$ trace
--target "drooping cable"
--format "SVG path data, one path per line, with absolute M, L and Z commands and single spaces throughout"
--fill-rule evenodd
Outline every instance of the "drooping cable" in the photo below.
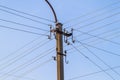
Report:
M 22 15 L 11 12 L 7 10 L 1 9 L 0 10 L 2 11 L 16 16 L 21 17 L 25 19 L 30 20 L 34 22 L 38 23 L 49 26 L 49 24 L 36 20 L 35 20 L 31 18 L 26 17 Z
M 114 4 L 119 4 L 120 2 L 120 1 L 116 1 L 116 2 L 103 7 L 99 9 L 95 10 L 91 12 L 89 12 L 85 14 L 78 17 L 72 19 L 64 22 L 64 24 L 66 24 L 73 21 L 81 18 L 82 17 L 84 17 L 91 14 L 98 12 L 110 7 L 111 6 L 116 5 Z
M 112 44 L 120 45 L 120 43 L 109 40 L 95 35 L 89 34 L 89 33 L 78 30 L 75 30 L 83 34 L 85 34 L 96 38 L 99 39 L 109 42 L 114 43 Z
M 34 15 L 21 11 L 11 8 L 6 6 L 0 5 L 0 7 L 14 11 L 20 13 L 34 17 L 40 19 L 51 22 L 55 22 L 54 21 L 44 18 Z
M 112 17 L 120 14 L 120 12 L 116 12 L 118 13 L 115 13 L 111 15 L 105 17 L 101 19 L 95 20 L 97 21 L 91 22 L 91 23 L 80 26 L 78 26 L 80 27 L 76 29 L 79 29 L 84 28 L 97 23 L 104 20 Z M 76 24 L 74 25 L 79 25 L 77 24 Z M 73 24 L 72 26 L 74 26 Z
M 34 71 L 34 70 L 38 69 L 44 65 L 52 61 L 54 59 L 50 59 L 48 60 L 44 61 L 46 62 L 41 63 L 38 65 L 30 69 L 22 74 L 21 73 L 21 78 Z M 17 80 L 21 79 L 20 78 L 18 79 L 17 77 Z
M 27 56 L 31 54 L 32 54 L 32 52 L 36 50 L 45 45 L 48 41 L 45 41 L 45 42 L 41 44 L 41 42 L 36 45 L 38 46 L 33 49 L 32 48 L 28 50 L 27 50 L 24 52 L 25 54 L 22 55 L 20 54 L 16 56 L 10 60 L 12 62 L 6 62 L 9 64 L 3 65 L 1 65 L 0 71 L 5 70 L 3 69 L 9 68 L 7 67 L 13 64 Z M 27 53 L 25 53 L 26 51 Z M 27 51 L 28 51 L 29 52 L 27 52 Z
M 54 50 L 53 47 L 47 50 L 47 51 L 45 51 L 40 54 L 39 55 L 31 59 L 32 59 L 16 67 L 8 72 L 7 72 L 7 74 L 14 74 L 28 67 L 39 60 L 47 56 L 47 55 L 51 54 Z M 2 75 L 2 77 L 4 77 L 4 78 L 1 79 L 4 80 L 9 77 L 5 75 Z M 44 53 L 46 53 L 44 54 Z M 5 77 L 4 77 L 5 76 Z
M 89 76 L 101 73 L 104 71 L 100 70 L 98 71 L 87 74 L 79 76 L 74 77 L 67 80 L 75 80 L 80 79 L 80 78 Z M 113 69 L 117 69 L 120 68 L 120 66 L 116 66 L 114 67 L 110 67 Z M 112 70 L 109 68 L 105 69 L 103 70 L 106 71 Z
M 88 46 L 96 49 L 104 52 L 108 54 L 109 54 L 120 57 L 120 55 L 106 50 L 104 49 L 99 48 L 85 43 L 81 42 L 81 43 Z M 79 43 L 80 43 L 80 41 L 75 41 Z
M 49 36 L 48 35 L 39 33 L 34 32 L 25 30 L 14 28 L 6 26 L 0 25 L 1 28 L 5 28 L 13 30 L 22 32 L 29 33 L 37 35 L 45 36 Z
M 3 19 L 0 19 L 2 21 L 11 23 L 23 26 L 30 28 L 31 28 L 43 31 L 49 31 L 38 27 L 28 25 L 16 22 Z
M 74 46 L 71 44 L 71 46 L 83 56 L 92 63 L 101 70 L 113 80 L 117 80 L 113 78 L 114 77 L 107 72 L 103 70 L 105 69 L 103 69 L 91 59 L 87 56 Z
M 98 59 L 105 65 L 110 69 L 112 70 L 110 71 L 112 71 L 118 75 L 119 77 L 120 75 L 118 72 L 111 68 L 111 66 L 109 65 L 99 57 L 92 51 L 90 49 L 80 42 L 79 43 L 86 49 L 93 55 Z

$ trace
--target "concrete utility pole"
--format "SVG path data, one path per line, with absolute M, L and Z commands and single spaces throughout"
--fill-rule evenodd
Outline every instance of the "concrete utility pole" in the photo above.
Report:
M 62 24 L 60 23 L 56 23 L 56 44 L 57 58 L 57 80 L 64 80 L 64 64 L 63 61 L 64 63 L 63 58 L 64 57 L 63 50 L 63 39 L 62 28 Z
M 45 0 L 51 9 L 53 13 L 55 20 L 56 27 L 54 31 L 55 33 L 56 31 L 56 51 L 57 53 L 56 54 L 57 58 L 56 56 L 57 64 L 57 80 L 64 80 L 64 64 L 63 57 L 64 59 L 63 48 L 63 38 L 62 25 L 61 23 L 58 23 L 56 14 L 52 6 L 48 1 L 49 0 Z

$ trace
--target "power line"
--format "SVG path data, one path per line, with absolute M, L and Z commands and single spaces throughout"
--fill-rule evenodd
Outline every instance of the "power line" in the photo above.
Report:
M 14 74 L 12 73 L 16 73 L 21 70 L 26 68 L 27 67 L 31 65 L 37 61 L 45 57 L 54 51 L 52 49 L 54 48 L 52 48 L 48 49 L 48 50 L 43 52 L 37 56 L 26 62 L 20 65 L 13 69 L 6 73 L 9 73 L 7 74 L 11 73 Z M 3 80 L 7 78 L 9 76 L 6 76 L 6 77 L 1 80 Z M 1 75 L 4 76 L 6 75 Z M 49 51 L 50 51 L 50 52 L 49 53 Z M 47 54 L 44 54 L 45 53 Z
M 87 43 L 84 44 L 86 44 L 96 42 L 98 40 L 93 40 L 95 41 L 91 41 Z M 115 37 L 119 37 L 120 35 L 117 35 L 112 37 L 109 39 L 113 39 Z M 111 55 L 112 53 L 114 54 L 112 55 L 116 55 L 120 56 L 120 55 L 114 53 L 112 51 Z M 74 48 L 71 48 L 69 49 L 66 50 L 69 51 L 73 49 Z M 105 36 L 106 38 L 110 36 L 112 35 L 109 35 L 109 36 Z M 103 43 L 99 41 L 98 43 Z M 83 41 L 85 40 L 81 40 L 79 41 Z M 84 39 L 86 40 L 90 39 L 88 38 L 89 39 Z M 93 38 L 92 36 L 91 38 Z M 79 47 L 78 45 L 77 47 Z M 119 30 L 119 32 L 120 32 L 120 31 Z M 81 46 L 80 45 L 80 47 L 81 47 Z
M 73 25 L 71 26 L 76 26 L 77 25 L 88 21 L 97 17 L 102 16 L 106 13 L 107 13 L 120 8 L 120 7 L 115 8 L 113 9 L 102 13 L 94 16 L 81 21 L 80 22 Z M 67 28 L 71 27 L 69 26 L 70 27 L 65 27 Z
M 26 17 L 15 13 L 2 9 L 0 9 L 2 11 L 16 16 L 24 18 L 28 20 L 30 20 L 41 24 L 49 26 L 49 24 L 41 22 L 37 20 L 35 20 L 31 18 Z
M 37 47 L 36 47 L 27 53 L 23 55 L 20 54 L 20 57 L 19 55 L 17 59 L 17 56 L 11 59 L 10 62 L 12 59 L 12 62 L 8 63 L 7 61 L 8 65 L 7 63 L 4 67 L 0 68 L 0 70 L 3 70 L 9 66 L 13 64 L 19 60 L 29 55 L 34 51 L 45 45 L 48 41 L 44 42 L 46 43 L 41 44 L 41 41 L 38 45 L 37 43 Z M 40 45 L 39 46 L 39 44 L 40 44 Z M 28 50 L 27 49 L 27 51 L 28 51 Z M 26 52 L 26 51 L 25 50 L 25 52 Z
M 120 55 L 106 50 L 104 49 L 98 48 L 94 46 L 81 42 L 83 44 L 96 49 L 104 52 L 110 54 L 120 57 Z M 80 41 L 76 41 L 79 43 L 80 43 Z
M 75 80 L 80 78 L 89 76 L 97 74 L 103 72 L 102 70 L 94 72 L 87 74 L 83 75 L 71 78 L 72 79 L 67 79 L 70 80 Z M 120 66 L 117 66 L 113 67 L 110 68 L 115 69 L 120 68 Z M 106 69 L 104 69 L 104 71 L 108 71 L 112 69 L 108 68 Z
M 65 22 L 63 23 L 66 24 L 70 22 L 78 19 L 82 17 L 84 17 L 88 15 L 93 14 L 100 11 L 105 9 L 106 8 L 110 8 L 108 7 L 112 6 L 116 4 L 119 4 L 120 2 L 120 1 L 116 1 L 118 2 L 113 3 L 99 9 L 95 10 L 91 12 L 89 12 L 85 14 L 78 17 L 72 19 Z
M 108 18 L 111 18 L 112 17 L 120 14 L 120 12 L 118 12 L 116 13 L 111 15 L 104 18 L 98 20 L 94 22 L 84 25 L 79 28 L 78 29 L 82 28 L 86 26 L 92 25 L 96 23 L 104 20 Z
M 31 44 L 40 38 L 42 37 L 40 36 L 38 37 L 24 45 L 18 49 L 11 53 L 1 59 L 0 60 L 1 61 L 9 58 L 9 57 L 14 55 L 15 54 L 19 51 L 26 47 L 27 46 Z M 11 54 L 12 54 L 13 55 L 11 55 Z
M 3 73 L 0 72 L 0 75 L 4 74 L 8 76 L 17 78 L 21 79 L 30 80 L 36 80 L 28 77 L 22 77 L 18 75 L 11 74 Z
M 99 36 L 103 35 L 116 31 L 114 30 L 119 30 L 119 28 L 115 29 L 113 29 L 106 32 L 106 31 L 102 33 L 96 35 Z M 91 37 L 86 38 L 81 40 L 82 41 L 89 40 L 87 39 L 95 38 L 91 36 Z M 106 36 L 103 36 L 106 38 L 113 35 L 113 33 L 112 35 L 110 34 Z M 118 31 L 114 34 L 115 36 L 117 32 L 118 34 L 120 31 Z M 98 39 L 93 40 L 96 41 Z
M 118 72 L 111 68 L 111 66 L 109 65 L 99 57 L 92 51 L 90 49 L 80 42 L 81 45 L 86 49 L 93 55 L 98 59 L 105 65 L 109 68 L 115 73 L 119 76 L 120 76 L 120 74 Z
M 88 33 L 94 31 L 99 30 L 103 28 L 108 27 L 108 25 L 110 25 L 120 22 L 120 20 L 115 20 L 117 21 L 114 21 L 105 25 L 97 27 L 87 32 Z
M 39 68 L 48 63 L 52 61 L 54 59 L 50 59 L 36 66 L 25 72 L 20 76 L 22 77 L 30 73 Z
M 2 21 L 11 23 L 23 26 L 35 29 L 43 31 L 49 31 L 44 29 L 43 29 L 33 26 L 27 25 L 20 23 L 16 22 L 3 19 L 0 19 Z
M 80 27 L 76 29 L 84 28 L 88 26 L 92 25 L 96 23 L 104 20 L 108 18 L 111 18 L 112 17 L 120 14 L 120 12 L 116 12 L 118 13 L 115 13 L 106 17 L 103 18 L 95 21 L 88 24 L 87 24 L 80 26 L 78 26 Z M 74 24 L 76 25 L 71 25 L 73 26 L 78 25 L 80 24 Z
M 55 22 L 54 21 L 44 18 L 34 15 L 21 11 L 15 10 L 17 9 L 10 8 L 6 6 L 0 5 L 0 7 L 14 11 L 20 13 L 34 17 L 40 19 L 51 22 Z
M 94 31 L 99 30 L 103 28 L 108 27 L 108 26 L 116 23 L 120 21 L 120 20 L 115 20 L 117 21 L 114 21 L 110 23 L 106 24 L 102 26 L 100 26 L 88 31 L 85 33 L 89 33 Z M 76 37 L 79 36 L 81 35 L 77 35 Z M 75 29 L 73 30 L 77 30 L 79 29 Z M 82 35 L 81 36 L 85 35 L 84 34 Z
M 106 31 L 100 34 L 97 35 L 101 36 L 99 35 L 104 35 L 104 34 L 112 32 L 116 30 L 119 30 L 119 28 L 115 29 L 113 29 L 106 32 Z M 103 36 L 106 38 L 108 38 L 110 36 L 111 38 L 109 39 L 114 39 L 112 38 L 116 37 L 116 36 L 111 37 L 111 34 L 107 36 Z M 98 41 L 96 38 L 95 40 L 91 41 L 90 41 L 87 43 L 85 44 L 92 43 Z M 90 38 L 86 38 L 79 41 L 84 41 L 95 37 L 88 37 Z M 115 34 L 115 35 L 120 32 L 120 31 L 117 31 Z M 72 48 L 71 48 L 66 51 L 68 51 L 74 49 Z M 118 38 L 119 35 L 117 35 Z M 102 42 L 97 42 L 100 43 Z M 81 36 L 82 36 L 82 35 L 81 34 Z
M 10 27 L 6 26 L 0 25 L 1 28 L 5 28 L 18 31 L 29 33 L 39 35 L 44 36 L 48 36 L 46 34 L 42 34 L 29 31 L 20 29 Z
M 78 30 L 75 30 L 81 32 L 83 34 L 85 34 L 99 39 L 110 42 L 117 45 L 120 45 L 120 43 L 109 40 L 101 37 L 90 34 L 89 33 Z
M 92 63 L 101 70 L 113 80 L 117 80 L 113 78 L 110 74 L 105 71 L 103 70 L 105 69 L 103 69 L 92 60 L 87 56 L 79 50 L 74 46 L 71 44 L 74 49 L 76 50 L 83 56 Z

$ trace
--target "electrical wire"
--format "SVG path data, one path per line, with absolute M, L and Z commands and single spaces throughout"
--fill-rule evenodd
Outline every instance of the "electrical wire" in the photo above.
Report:
M 91 59 L 87 56 L 74 46 L 71 44 L 71 46 L 83 56 L 92 63 L 101 70 L 113 80 L 117 80 L 113 78 L 112 75 L 111 75 L 107 72 L 103 70 L 105 69 L 103 69 Z
M 15 73 L 23 69 L 24 69 L 30 65 L 41 59 L 45 57 L 54 51 L 54 50 L 55 49 L 52 48 L 48 49 L 48 50 L 43 52 L 37 56 L 26 62 L 22 64 L 10 71 L 8 73 L 14 72 Z M 19 70 L 17 70 L 18 68 Z M 52 49 L 53 49 L 53 50 L 52 51 Z M 49 53 L 49 51 L 50 51 L 50 52 Z M 47 54 L 44 54 L 45 53 Z M 23 67 L 22 68 L 22 66 L 23 66 Z M 19 68 L 20 68 L 21 69 L 19 69 Z M 15 70 L 16 70 L 16 71 L 15 72 Z
M 106 13 L 112 12 L 112 11 L 120 8 L 120 7 L 115 8 L 113 9 L 102 13 L 94 16 L 81 21 L 78 21 L 80 22 L 73 25 L 71 26 L 75 26 L 88 21 L 97 17 L 102 16 Z M 69 26 L 65 28 L 70 28 L 70 26 Z
M 32 50 L 23 55 L 19 54 L 21 55 L 18 55 L 10 60 L 12 62 L 8 63 L 10 62 L 6 62 L 9 64 L 4 65 L 6 66 L 2 65 L 0 66 L 4 66 L 0 68 L 0 71 L 5 69 L 9 67 L 8 66 L 12 65 L 13 64 L 27 56 L 31 54 L 32 54 L 32 52 L 36 50 L 45 45 L 48 41 L 45 41 L 45 43 L 41 44 L 41 42 L 38 44 L 36 45 L 38 46 L 33 49 L 32 48 L 29 50 Z M 28 51 L 27 49 L 24 53 L 27 51 Z
M 21 78 L 30 73 L 39 68 L 48 63 L 52 61 L 54 59 L 50 59 L 36 66 L 25 72 L 21 75 Z M 16 79 L 18 80 L 18 78 Z
M 120 37 L 120 34 L 119 35 L 113 36 L 112 38 L 110 34 L 109 36 L 104 36 L 107 38 L 110 36 L 111 38 L 110 39 L 116 38 L 115 37 Z M 96 41 L 99 41 L 97 39 L 93 41 L 90 41 L 85 44 L 88 44 L 88 43 L 95 43 Z M 67 51 L 73 50 L 73 48 L 67 49 Z M 98 42 L 98 44 L 103 42 L 103 41 L 100 41 Z M 116 54 L 113 53 L 113 55 L 116 55 Z M 84 41 L 84 40 L 80 40 L 80 41 Z M 89 38 L 88 39 L 85 39 L 85 40 L 88 40 Z M 92 36 L 91 38 L 93 38 Z M 78 45 L 77 47 L 79 47 Z M 120 31 L 119 31 L 120 32 Z M 97 44 L 97 43 L 96 44 Z M 94 44 L 95 45 L 95 44 Z M 80 46 L 81 47 L 81 46 Z M 118 55 L 118 54 L 117 55 Z M 120 56 L 120 55 L 119 56 Z
M 109 65 L 99 57 L 92 51 L 90 49 L 80 42 L 81 45 L 93 55 L 98 59 L 105 65 L 109 68 L 112 70 L 110 71 L 112 71 L 118 75 L 119 77 L 120 75 L 118 72 L 111 68 L 111 66 Z
M 16 75 L 4 73 L 0 73 L 0 75 L 4 74 L 8 76 L 17 78 L 21 79 L 30 80 L 36 80 L 28 77 L 21 77 L 20 75 Z
M 99 39 L 113 43 L 113 44 L 120 45 L 120 43 L 109 40 L 101 37 L 90 34 L 89 33 L 78 30 L 75 30 L 81 32 L 83 34 L 85 34 L 96 38 Z
M 34 15 L 21 11 L 11 8 L 6 6 L 0 5 L 0 7 L 10 10 L 20 13 L 34 17 L 40 19 L 51 22 L 55 22 L 54 21 L 44 18 Z
M 93 32 L 104 28 L 109 26 L 110 25 L 120 22 L 120 20 L 115 20 L 117 21 L 114 21 L 110 23 L 106 24 L 102 26 L 97 27 L 93 29 L 86 32 L 87 33 Z M 78 35 L 74 37 L 80 36 L 83 36 L 84 34 L 82 35 Z M 75 29 L 73 30 L 77 30 L 79 29 Z
M 17 31 L 29 33 L 39 35 L 43 36 L 47 36 L 49 35 L 37 33 L 25 30 L 14 28 L 6 26 L 0 25 L 1 28 L 5 28 Z
M 87 32 L 87 33 L 95 31 L 102 29 L 106 27 L 108 27 L 108 25 L 110 25 L 120 22 L 120 20 L 115 20 L 117 21 L 114 21 L 105 25 L 98 27 L 95 28 Z
M 88 46 L 93 48 L 104 52 L 112 55 L 120 57 L 120 55 L 106 50 L 104 49 L 98 48 L 94 46 L 81 42 L 81 43 Z M 79 43 L 80 43 L 80 41 L 75 41 Z
M 113 29 L 106 32 L 106 31 L 102 33 L 96 35 L 99 36 L 104 35 L 109 33 L 114 32 L 117 30 L 119 30 L 119 28 L 115 29 Z M 80 40 L 83 41 L 89 40 L 95 37 L 89 37 L 84 39 Z M 106 36 L 103 36 L 106 38 L 110 36 L 113 36 L 113 33 L 112 35 L 110 34 Z M 118 34 L 119 32 L 120 34 L 120 31 L 117 31 L 114 35 Z M 96 41 L 98 39 L 93 40 Z M 92 41 L 91 40 L 91 42 L 92 42 Z
M 93 75 L 104 72 L 101 70 L 99 71 L 98 71 L 87 74 L 75 77 L 68 79 L 69 80 L 75 80 L 80 78 L 89 76 Z M 113 69 L 117 69 L 120 68 L 120 66 L 116 66 L 114 67 L 110 67 Z M 112 69 L 109 68 L 105 69 L 104 70 L 104 71 L 108 71 Z
M 15 55 L 13 54 L 17 54 L 17 52 L 23 49 L 34 42 L 40 38 L 42 37 L 40 36 L 38 37 L 24 45 L 18 49 L 4 57 L 0 59 L 0 62 L 4 60 L 10 58 L 8 57 Z M 12 55 L 11 56 L 11 54 L 12 54 Z
M 11 23 L 23 26 L 30 28 L 31 28 L 43 31 L 49 31 L 47 30 L 33 26 L 27 25 L 20 23 L 16 22 L 3 19 L 0 19 L 2 21 Z
M 79 26 L 81 27 L 76 29 L 84 28 L 91 25 L 96 24 L 96 23 L 104 20 L 112 17 L 120 14 L 120 12 L 116 12 L 118 13 L 115 13 L 106 17 L 103 18 L 90 23 L 82 26 Z M 73 24 L 72 26 L 74 26 Z M 76 23 L 76 25 L 77 25 L 77 24 Z
M 118 13 L 115 13 L 106 17 L 103 18 L 95 21 L 88 24 L 87 24 L 80 26 L 78 26 L 80 27 L 76 29 L 79 29 L 84 28 L 91 25 L 96 24 L 96 23 L 104 20 L 112 17 L 120 14 L 120 12 L 116 12 Z M 72 25 L 73 26 L 79 25 L 81 23 Z
M 100 33 L 100 34 L 97 34 L 98 36 L 101 36 L 107 34 L 107 33 L 115 32 L 116 30 L 119 30 L 119 28 L 118 28 L 117 29 L 115 28 L 115 29 L 108 30 L 107 32 L 105 31 L 106 32 Z M 114 34 L 115 36 L 112 35 L 110 34 L 106 36 L 104 36 L 105 38 L 111 37 L 110 39 L 116 38 L 115 37 L 119 37 L 118 33 L 120 33 L 120 31 L 118 31 Z M 100 41 L 98 42 L 98 40 L 97 39 L 87 42 L 87 45 L 88 43 L 95 43 L 95 42 L 102 43 L 102 42 L 100 42 Z M 95 37 L 88 37 L 88 38 L 82 39 L 80 41 L 86 41 L 86 40 L 89 40 Z M 73 48 L 67 49 L 67 51 L 72 50 Z M 81 37 L 82 35 L 79 35 Z M 84 34 L 83 34 L 84 35 Z M 112 36 L 113 36 L 113 37 Z
M 11 74 L 9 73 L 13 74 L 18 72 L 26 68 L 39 60 L 45 57 L 50 54 L 54 51 L 53 47 L 49 49 L 48 50 L 43 52 L 37 56 L 26 62 L 16 67 L 8 72 L 7 73 L 7 74 Z M 8 78 L 8 76 L 3 75 L 1 76 L 5 78 L 2 78 L 2 80 L 6 80 L 4 79 Z M 52 51 L 52 49 L 53 49 L 53 50 Z M 49 53 L 49 51 L 50 51 L 50 52 Z M 44 55 L 44 53 L 45 53 L 45 54 Z M 4 77 L 4 76 L 5 76 L 6 77 Z
M 113 39 L 115 37 L 119 37 L 119 35 L 115 35 L 120 32 L 120 31 L 117 31 L 114 35 L 116 36 L 111 37 L 111 34 L 110 34 L 106 36 L 104 36 L 105 38 L 112 37 L 109 39 Z M 114 32 L 112 31 L 119 30 L 119 28 L 117 29 L 113 29 L 106 32 L 106 31 L 100 34 L 98 34 L 99 36 L 104 35 L 107 33 Z M 90 43 L 94 43 L 92 42 L 96 43 L 95 42 L 101 43 L 103 42 L 98 42 L 98 40 L 96 38 L 95 40 L 87 42 L 87 44 Z M 93 37 L 88 37 L 90 38 L 86 38 L 79 41 L 82 41 L 88 40 L 93 38 L 95 37 Z M 68 49 L 66 50 L 68 51 L 74 49 L 72 48 Z M 81 34 L 80 38 L 82 36 Z
M 38 23 L 49 26 L 49 24 L 41 22 L 37 20 L 35 20 L 31 18 L 26 17 L 22 15 L 11 12 L 3 9 L 0 9 L 2 11 L 16 16 L 21 17 L 25 19 L 30 20 L 34 22 Z
M 103 10 L 110 7 L 111 6 L 116 5 L 114 4 L 119 4 L 120 2 L 120 1 L 116 1 L 116 2 L 108 5 L 99 9 L 95 10 L 91 12 L 89 12 L 85 14 L 78 17 L 72 19 L 65 22 L 63 23 L 65 24 L 70 23 L 68 22 L 74 21 L 81 18 L 82 17 L 84 17 L 88 15 L 93 14 L 95 13 Z

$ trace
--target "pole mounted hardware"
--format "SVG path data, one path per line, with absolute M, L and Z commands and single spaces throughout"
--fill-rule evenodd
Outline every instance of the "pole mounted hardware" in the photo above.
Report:
M 66 50 L 64 51 L 65 57 L 65 63 L 68 64 L 70 62 L 68 61 L 67 60 L 67 51 Z
M 55 27 L 54 29 L 51 25 L 50 28 L 50 35 L 48 37 L 50 40 L 53 32 L 54 35 L 56 40 L 56 57 L 52 57 L 55 58 L 53 59 L 57 61 L 57 80 L 64 80 L 64 56 L 65 58 L 65 62 L 68 63 L 67 59 L 66 58 L 67 51 L 66 53 L 66 50 L 64 54 L 63 52 L 63 35 L 64 37 L 65 44 L 66 42 L 69 46 L 70 43 L 68 41 L 68 37 L 71 37 L 72 35 L 72 42 L 74 42 L 73 37 L 73 28 L 71 31 L 71 33 L 70 33 L 64 29 L 64 32 L 62 28 L 63 24 L 58 22 L 58 20 L 55 12 L 52 6 L 49 2 L 48 0 L 45 0 L 47 4 L 48 4 L 51 9 L 54 16 L 55 22 Z
M 59 27 L 57 26 L 62 26 L 62 24 L 60 23 L 56 23 L 56 28 L 54 28 L 51 24 L 50 27 L 50 34 L 48 35 L 48 39 L 51 39 L 52 37 L 52 33 L 54 36 L 56 40 L 56 33 L 58 33 L 62 35 L 63 35 L 64 39 L 64 42 L 68 45 L 70 45 L 69 39 L 73 40 L 72 41 L 72 43 L 76 43 L 75 42 L 73 35 L 73 29 L 72 27 L 71 32 L 68 31 L 64 28 L 63 30 L 59 30 Z

